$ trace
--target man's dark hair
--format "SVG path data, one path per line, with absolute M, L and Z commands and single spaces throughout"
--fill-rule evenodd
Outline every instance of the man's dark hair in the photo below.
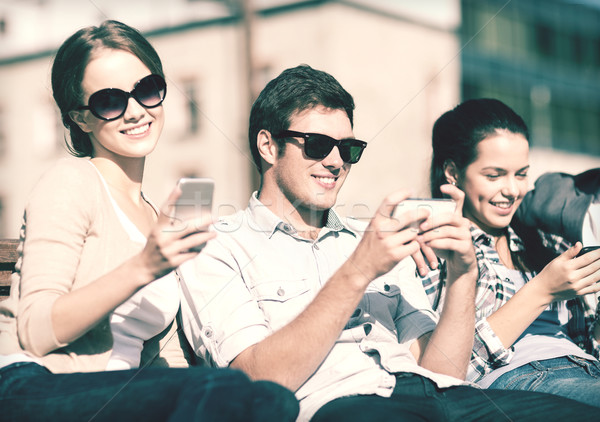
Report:
M 325 72 L 314 69 L 307 65 L 300 65 L 296 67 L 284 70 L 279 76 L 269 82 L 257 98 L 251 109 L 249 125 L 249 144 L 255 164 L 262 175 L 261 159 L 257 146 L 257 134 L 264 129 L 273 134 L 289 129 L 291 116 L 298 112 L 320 106 L 336 110 L 344 110 L 353 126 L 353 119 L 354 101 L 352 97 L 333 76 Z

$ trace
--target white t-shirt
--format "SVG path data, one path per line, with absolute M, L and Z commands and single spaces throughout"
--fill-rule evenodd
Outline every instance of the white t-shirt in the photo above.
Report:
M 140 290 L 114 310 L 110 317 L 110 327 L 113 338 L 113 349 L 105 370 L 125 370 L 139 367 L 140 358 L 144 342 L 160 333 L 174 320 L 179 308 L 179 290 L 178 281 L 173 271 L 163 277 L 152 282 Z M 103 182 L 119 220 L 132 241 L 145 244 L 147 239 L 121 209 L 113 198 L 104 180 L 101 176 Z M 155 206 L 148 201 L 151 206 L 156 210 Z

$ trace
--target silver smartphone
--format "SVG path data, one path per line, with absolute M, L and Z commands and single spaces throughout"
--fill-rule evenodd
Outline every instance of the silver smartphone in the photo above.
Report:
M 393 218 L 397 218 L 401 214 L 408 212 L 414 212 L 413 216 L 420 218 L 426 215 L 434 216 L 438 214 L 447 213 L 453 213 L 456 209 L 456 203 L 453 199 L 437 198 L 408 198 L 397 205 L 392 216 Z M 419 223 L 414 223 L 410 226 L 417 230 Z M 427 210 L 428 214 L 422 211 Z
M 183 221 L 195 218 L 201 218 L 207 215 L 211 214 L 214 188 L 214 180 L 209 178 L 182 178 L 178 181 L 178 185 L 181 190 L 181 194 L 175 204 L 174 215 L 178 220 Z

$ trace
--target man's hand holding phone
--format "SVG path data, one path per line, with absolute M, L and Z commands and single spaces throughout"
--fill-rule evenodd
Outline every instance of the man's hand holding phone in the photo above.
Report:
M 420 221 L 432 216 L 438 215 L 444 213 L 453 213 L 456 208 L 456 202 L 452 199 L 426 198 L 408 198 L 397 205 L 394 211 L 393 217 L 398 218 L 403 213 L 409 213 Z M 415 230 L 420 231 L 418 222 L 412 225 Z
M 458 261 L 448 263 L 452 266 L 458 265 L 465 270 L 472 267 L 475 263 L 475 259 L 468 221 L 462 215 L 462 206 L 464 199 L 464 193 L 456 187 L 451 185 L 443 185 L 440 189 L 452 199 L 426 199 L 415 201 L 406 208 L 410 210 L 416 208 L 416 212 L 423 215 L 424 221 L 420 222 L 417 229 L 419 233 L 417 238 L 421 249 L 412 255 L 420 275 L 424 276 L 432 269 L 436 269 L 438 264 L 438 256 L 448 261 Z

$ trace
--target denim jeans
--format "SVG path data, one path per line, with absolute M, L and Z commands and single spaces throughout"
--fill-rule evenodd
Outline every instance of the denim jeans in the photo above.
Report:
M 137 370 L 113 371 L 90 373 L 55 374 L 34 363 L 17 363 L 0 369 L 0 421 L 95 421 L 186 421 L 294 421 L 298 412 L 298 402 L 292 393 L 279 385 L 266 381 L 252 382 L 240 371 L 197 367 L 187 368 L 150 368 Z
M 516 391 L 480 389 L 468 386 L 459 386 L 440 389 L 430 380 L 415 374 L 399 374 L 394 392 L 390 398 L 373 395 L 354 396 L 339 398 L 323 406 L 313 417 L 312 422 L 335 422 L 339 421 L 350 422 L 418 422 L 430 421 L 435 422 L 494 421 L 503 422 L 520 421 L 563 421 L 571 419 L 578 422 L 589 421 L 600 421 L 600 409 L 564 398 L 542 393 Z
M 533 361 L 504 374 L 491 384 L 490 388 L 535 391 L 549 393 L 569 398 L 600 407 L 600 362 L 587 360 L 573 356 L 563 357 L 539 361 Z

